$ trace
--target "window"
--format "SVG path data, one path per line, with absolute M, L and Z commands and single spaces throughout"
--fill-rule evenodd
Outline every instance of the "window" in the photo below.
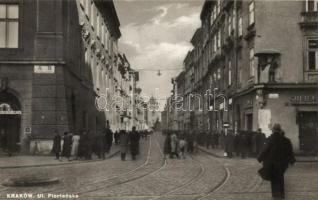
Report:
M 249 5 L 249 25 L 251 25 L 255 23 L 255 2 L 253 1 L 251 1 Z
M 216 19 L 217 15 L 217 9 L 215 5 L 213 8 L 213 15 L 214 21 Z
M 255 63 L 254 50 L 254 48 L 251 48 L 249 52 L 249 59 L 250 71 L 249 69 L 250 73 L 250 77 L 253 77 L 255 72 L 255 65 L 254 67 Z
M 306 10 L 307 12 L 311 12 L 318 11 L 318 0 L 306 0 Z
M 90 15 L 91 7 L 92 5 L 90 0 L 84 0 L 85 2 L 85 13 L 88 18 Z
M 98 13 L 97 12 L 96 25 L 96 32 L 98 37 L 102 36 L 100 34 L 100 17 Z
M 215 53 L 217 50 L 217 37 L 218 36 L 214 35 L 214 49 L 213 49 Z
M 238 36 L 242 36 L 243 34 L 243 27 L 242 20 L 242 16 L 240 16 L 238 20 Z
M 217 45 L 219 49 L 221 46 L 221 30 L 219 30 L 218 32 L 218 36 L 217 39 L 218 37 Z
M 228 66 L 228 84 L 229 86 L 232 85 L 232 65 L 231 61 L 229 61 Z
M 236 22 L 235 24 L 236 20 L 236 14 L 235 9 L 233 9 L 232 16 L 232 27 L 235 31 L 236 26 Z
M 92 1 L 91 5 L 90 14 L 91 18 L 90 16 L 91 26 L 94 27 L 95 27 L 96 17 L 96 12 L 94 11 L 96 11 L 94 3 Z
M 101 41 L 104 46 L 105 42 L 105 40 L 104 42 L 105 38 L 104 25 L 105 24 L 101 23 Z
M 217 0 L 217 12 L 219 15 L 221 8 L 221 0 Z
M 19 38 L 19 5 L 15 4 L 0 4 L 0 48 L 18 48 Z
M 217 73 L 217 79 L 220 80 L 221 78 L 221 70 L 222 69 L 218 68 Z
M 214 21 L 214 8 L 212 8 L 210 19 L 210 26 L 212 26 Z
M 107 27 L 105 24 L 105 42 L 104 46 L 105 44 L 105 49 L 108 50 L 109 46 L 108 48 L 108 44 L 109 38 L 107 37 L 109 37 L 107 29 Z
M 308 69 L 311 70 L 318 70 L 318 39 L 315 40 L 311 39 L 309 40 L 308 41 Z
M 232 27 L 232 18 L 230 14 L 228 16 L 228 35 L 230 36 L 231 35 Z

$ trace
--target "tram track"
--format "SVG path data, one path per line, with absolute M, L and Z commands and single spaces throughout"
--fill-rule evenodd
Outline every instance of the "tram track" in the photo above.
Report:
M 136 168 L 122 174 L 109 177 L 105 179 L 100 180 L 91 182 L 89 183 L 85 183 L 85 188 L 89 187 L 89 189 L 85 189 L 84 190 L 82 186 L 77 186 L 80 188 L 85 191 L 79 192 L 75 192 L 78 194 L 83 194 L 114 186 L 119 185 L 133 181 L 137 180 L 151 174 L 155 173 L 163 168 L 167 163 L 165 160 L 158 169 L 154 170 L 151 170 L 150 164 L 151 153 L 152 147 L 152 137 L 150 137 L 146 161 L 144 162 Z M 65 192 L 65 191 L 64 187 L 60 187 L 60 188 L 52 190 L 44 191 L 41 193 L 61 193 Z M 133 176 L 140 171 L 144 171 L 146 167 L 150 169 L 151 171 L 148 173 L 132 178 L 127 178 L 127 176 Z M 0 191 L 1 192 L 7 191 L 11 188 L 6 188 Z M 161 153 L 162 155 L 162 152 L 160 148 L 160 146 L 158 146 Z M 105 187 L 105 184 L 109 184 L 107 185 Z
M 151 166 L 150 162 L 152 146 L 152 137 L 150 137 L 150 141 L 146 162 L 139 166 L 139 167 L 118 176 L 115 176 L 102 181 L 98 181 L 98 184 L 107 182 L 112 181 L 114 181 L 114 183 L 109 185 L 104 185 L 100 186 L 100 187 L 93 184 L 94 189 L 91 189 L 80 192 L 77 192 L 78 195 L 84 195 L 93 192 L 106 189 L 107 188 L 114 187 L 127 183 L 139 180 L 147 176 L 151 176 L 151 175 L 155 174 L 167 166 L 167 160 L 165 159 L 163 160 L 161 165 L 157 168 L 153 169 L 153 166 Z M 147 171 L 145 170 L 149 170 L 149 172 L 147 172 L 141 175 L 134 177 L 128 178 L 124 176 L 132 176 L 136 175 L 139 171 Z M 163 153 L 157 139 L 155 139 L 160 153 L 161 157 L 163 157 Z

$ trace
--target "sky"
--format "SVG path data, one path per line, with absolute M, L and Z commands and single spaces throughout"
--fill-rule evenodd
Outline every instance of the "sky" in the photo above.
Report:
M 119 41 L 119 50 L 127 56 L 132 68 L 139 69 L 140 79 L 138 86 L 142 89 L 143 95 L 148 96 L 154 95 L 161 98 L 160 104 L 161 110 L 166 102 L 163 99 L 170 96 L 172 88 L 171 79 L 178 75 L 183 67 L 183 61 L 188 51 L 193 48 L 190 41 L 196 29 L 200 27 L 200 20 L 199 16 L 204 0 L 123 0 L 114 0 L 115 6 L 121 24 L 120 28 L 122 35 Z M 157 75 L 157 69 L 161 69 L 161 76 Z

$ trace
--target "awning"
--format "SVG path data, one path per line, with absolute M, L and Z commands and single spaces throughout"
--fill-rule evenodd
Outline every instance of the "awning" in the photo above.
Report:
M 277 50 L 273 49 L 263 49 L 265 50 L 261 50 L 255 53 L 254 55 L 257 57 L 264 55 L 278 55 L 282 54 Z

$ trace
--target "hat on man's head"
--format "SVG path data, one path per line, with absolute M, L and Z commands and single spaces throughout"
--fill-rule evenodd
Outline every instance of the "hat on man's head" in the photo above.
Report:
M 274 125 L 272 129 L 273 132 L 281 132 L 282 128 L 281 130 L 281 125 L 277 123 L 275 124 Z

